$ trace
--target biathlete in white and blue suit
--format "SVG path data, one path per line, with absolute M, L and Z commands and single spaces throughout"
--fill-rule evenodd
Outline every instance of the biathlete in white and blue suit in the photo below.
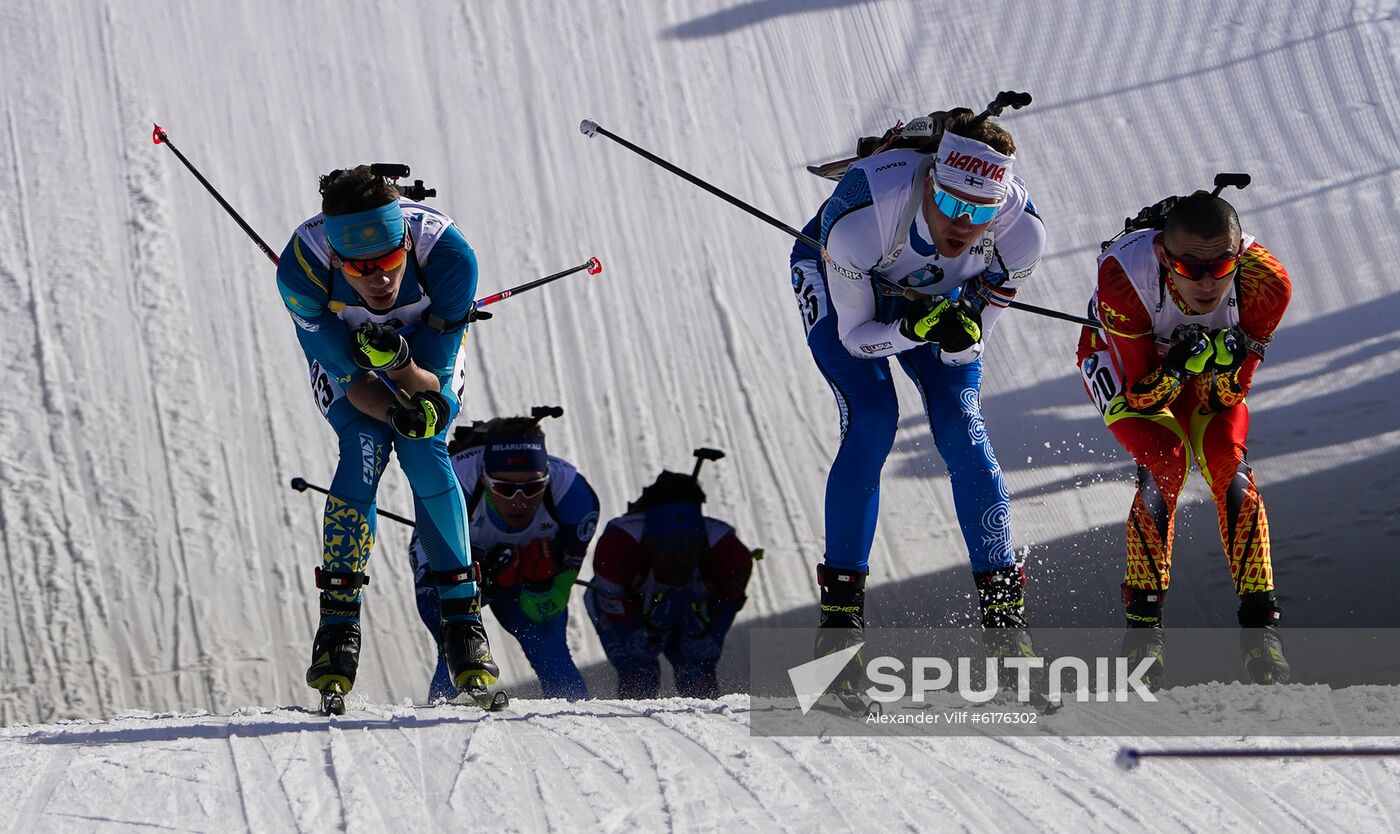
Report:
M 803 231 L 823 244 L 821 254 L 800 241 L 791 251 L 792 277 L 813 357 L 833 390 L 841 416 L 841 443 L 827 480 L 824 564 L 818 566 L 822 629 L 817 655 L 858 641 L 864 622 L 864 588 L 878 512 L 881 471 L 896 434 L 898 407 L 888 359 L 893 356 L 919 389 L 937 449 L 947 465 L 959 520 L 979 592 L 984 627 L 1017 629 L 1026 625 L 1022 587 L 1025 578 L 1012 547 L 1009 495 L 981 414 L 979 396 L 985 340 L 1042 255 L 1046 232 L 1021 180 L 1013 174 L 1014 143 L 1001 126 L 966 113 L 924 122 L 935 135 L 921 148 L 891 148 L 853 163 L 821 211 Z
M 482 622 L 468 538 L 465 500 L 447 454 L 446 431 L 459 412 L 464 373 L 461 352 L 477 282 L 476 256 L 450 218 L 428 206 L 400 199 L 396 186 L 363 165 L 321 177 L 322 212 L 299 226 L 281 256 L 277 283 L 307 359 L 314 398 L 339 439 L 339 460 L 325 506 L 322 564 L 317 571 L 321 616 L 306 682 L 320 691 L 349 691 L 355 681 L 360 643 L 361 588 L 375 539 L 377 487 L 391 451 L 395 451 L 412 489 L 418 538 L 423 544 L 442 603 L 443 649 L 458 688 L 487 686 L 498 676 Z M 408 403 L 400 406 L 386 381 L 407 395 Z

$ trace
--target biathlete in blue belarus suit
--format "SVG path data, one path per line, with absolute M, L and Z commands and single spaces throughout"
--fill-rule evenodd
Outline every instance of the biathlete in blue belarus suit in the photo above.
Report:
M 321 614 L 306 683 L 320 691 L 349 691 L 355 681 L 360 643 L 361 588 L 375 539 L 377 487 L 391 451 L 395 451 L 412 488 L 417 528 L 441 599 L 444 652 L 455 683 L 462 688 L 487 686 L 498 676 L 481 618 L 467 533 L 465 501 L 447 454 L 446 431 L 459 412 L 464 373 L 460 355 L 477 282 L 475 254 L 449 217 L 425 205 L 402 200 L 395 185 L 363 165 L 321 177 L 322 213 L 299 225 L 281 256 L 277 282 L 307 360 L 313 396 L 339 439 L 339 460 L 325 506 L 322 565 L 317 570 Z M 409 403 L 400 406 L 384 379 L 408 395 Z
M 568 605 L 583 560 L 599 520 L 599 499 L 590 485 L 571 463 L 547 453 L 544 434 L 535 417 L 501 418 L 457 429 L 449 447 L 457 476 L 466 493 L 472 546 L 480 573 L 482 598 L 503 628 L 517 640 L 540 682 L 544 698 L 588 699 L 588 689 L 567 647 Z M 433 572 L 416 537 L 410 549 L 420 616 L 440 643 L 438 590 L 428 579 Z M 428 693 L 429 701 L 457 695 L 441 653 Z
M 1003 637 L 1017 640 L 1010 648 L 1019 652 L 1026 622 L 1022 589 L 1024 574 L 1012 547 L 1009 496 L 980 411 L 981 358 L 987 336 L 1043 254 L 1044 228 L 1021 180 L 1013 175 L 1014 143 L 1001 126 L 957 111 L 921 121 L 929 137 L 921 147 L 892 147 L 852 163 L 827 203 L 803 231 L 823 244 L 821 254 L 799 241 L 791 253 L 792 277 L 813 357 L 835 394 L 841 418 L 841 443 L 827 480 L 824 564 L 817 566 L 822 604 L 818 655 L 863 640 L 865 582 L 878 512 L 881 470 L 895 439 L 898 409 L 888 358 L 893 356 L 919 389 L 937 449 L 948 467 L 957 513 L 980 597 L 984 627 L 1018 630 L 989 636 L 989 644 Z

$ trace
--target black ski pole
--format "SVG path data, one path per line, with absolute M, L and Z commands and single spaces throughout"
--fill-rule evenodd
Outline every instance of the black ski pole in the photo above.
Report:
M 165 144 L 236 222 L 240 227 L 258 246 L 274 265 L 279 264 L 279 258 L 241 216 L 206 179 L 199 171 L 173 144 L 161 126 L 154 124 L 152 139 L 154 144 Z
M 304 492 L 308 489 L 327 495 L 331 494 L 327 489 L 310 483 L 298 476 L 291 479 L 290 487 L 299 492 Z M 413 521 L 402 516 L 377 508 L 376 514 L 398 522 L 412 528 L 416 526 Z
M 1144 758 L 1195 759 L 1292 758 L 1400 757 L 1400 747 L 1378 748 L 1365 747 L 1359 748 L 1222 748 L 1145 750 L 1126 747 L 1119 750 L 1114 761 L 1122 770 L 1134 770 Z
M 594 121 L 586 119 L 581 122 L 580 131 L 586 136 L 603 135 L 646 159 L 692 183 L 788 234 L 818 252 L 822 250 L 821 243 L 766 213 L 695 176 L 675 165 L 601 127 Z M 1060 312 L 1012 300 L 1008 306 L 1014 309 L 1098 328 L 1100 324 L 1095 320 Z
M 585 136 L 603 135 L 655 164 L 717 196 L 735 206 L 819 250 L 820 244 L 788 225 L 667 161 L 603 128 L 594 121 L 585 119 L 581 122 L 580 129 Z
M 280 259 L 231 205 L 222 196 L 188 159 L 171 143 L 167 134 L 159 125 L 155 123 L 152 136 L 153 143 L 166 145 L 256 244 L 275 266 L 280 264 Z M 371 370 L 370 374 L 384 385 L 393 395 L 400 406 L 410 408 L 414 407 L 412 401 L 405 392 L 386 376 Z

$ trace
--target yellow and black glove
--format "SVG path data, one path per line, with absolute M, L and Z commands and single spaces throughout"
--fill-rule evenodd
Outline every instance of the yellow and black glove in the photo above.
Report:
M 450 405 L 445 396 L 438 391 L 424 390 L 413 395 L 408 406 L 396 405 L 390 409 L 388 415 L 389 421 L 397 433 L 411 439 L 421 439 L 435 436 L 447 428 L 451 418 Z
M 370 371 L 391 371 L 406 367 L 410 360 L 410 353 L 406 340 L 390 326 L 374 322 L 365 322 L 351 332 L 352 359 L 358 367 Z
M 934 297 L 926 296 L 911 301 L 907 311 L 900 324 L 900 332 L 911 340 L 937 343 L 945 353 L 960 353 L 971 348 L 981 340 L 980 316 L 970 305 L 961 300 L 954 302 L 943 296 Z

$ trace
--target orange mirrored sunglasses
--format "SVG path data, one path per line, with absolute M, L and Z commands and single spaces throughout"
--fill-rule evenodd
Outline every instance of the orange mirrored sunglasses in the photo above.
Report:
M 336 253 L 341 265 L 342 272 L 349 277 L 363 277 L 381 272 L 386 273 L 398 268 L 405 262 L 408 252 L 405 239 L 397 248 L 383 255 L 369 259 L 352 259 Z
M 1163 251 L 1174 274 L 1179 277 L 1196 283 L 1204 278 L 1219 280 L 1233 274 L 1239 267 L 1240 255 L 1234 255 L 1219 259 L 1207 261 L 1184 260 L 1173 255 L 1163 247 Z

